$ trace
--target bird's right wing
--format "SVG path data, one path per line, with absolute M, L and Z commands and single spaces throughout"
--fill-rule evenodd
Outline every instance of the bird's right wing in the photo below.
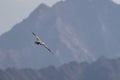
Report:
M 51 51 L 48 46 L 44 43 L 42 44 L 50 53 Z
M 32 33 L 38 41 L 42 41 L 41 40 L 36 34 L 32 32 Z

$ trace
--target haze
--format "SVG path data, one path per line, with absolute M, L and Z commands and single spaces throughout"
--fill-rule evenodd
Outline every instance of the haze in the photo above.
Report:
M 59 0 L 0 0 L 0 35 L 5 32 L 11 29 L 14 25 L 18 23 L 27 17 L 39 4 L 44 3 L 50 6 L 51 6 L 57 2 L 57 1 L 61 1 Z M 113 0 L 115 3 L 120 4 L 120 0 Z
M 58 1 L 61 1 L 59 0 L 0 0 L 0 35 L 5 32 L 9 30 L 17 23 L 18 23 L 27 17 L 39 4 L 44 3 L 48 5 L 48 6 L 52 6 L 54 4 Z

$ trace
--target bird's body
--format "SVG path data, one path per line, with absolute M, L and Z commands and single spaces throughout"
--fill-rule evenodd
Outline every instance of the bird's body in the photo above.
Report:
M 45 43 L 45 42 L 42 41 L 36 34 L 32 32 L 32 33 L 35 37 L 37 41 L 35 41 L 35 44 L 44 46 L 50 53 L 51 51 Z

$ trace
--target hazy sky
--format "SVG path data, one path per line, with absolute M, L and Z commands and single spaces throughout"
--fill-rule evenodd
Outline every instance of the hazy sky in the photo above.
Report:
M 0 35 L 5 32 L 9 30 L 17 23 L 18 23 L 27 17 L 40 3 L 45 3 L 50 6 L 54 4 L 55 3 L 57 2 L 55 1 L 61 1 L 59 0 L 0 0 Z M 114 0 L 112 1 L 116 1 L 115 2 L 120 4 L 120 0 Z
M 55 3 L 57 3 L 55 2 L 60 0 L 0 0 L 0 35 L 5 32 L 12 28 L 16 23 L 18 23 L 27 17 L 40 3 L 45 3 L 50 6 L 54 4 Z

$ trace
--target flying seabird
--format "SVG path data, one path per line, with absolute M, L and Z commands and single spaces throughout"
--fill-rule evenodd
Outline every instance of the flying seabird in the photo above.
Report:
M 35 44 L 44 46 L 50 53 L 51 51 L 49 48 L 46 44 L 46 43 L 41 40 L 36 34 L 32 32 L 32 33 L 35 37 L 37 41 L 35 41 Z

